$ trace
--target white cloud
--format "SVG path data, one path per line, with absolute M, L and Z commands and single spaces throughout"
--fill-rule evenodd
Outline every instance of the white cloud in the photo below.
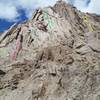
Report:
M 1 19 L 5 19 L 11 21 L 17 21 L 19 16 L 21 15 L 18 13 L 18 9 L 23 9 L 28 17 L 31 16 L 31 15 L 33 11 L 33 9 L 35 9 L 39 7 L 44 7 L 46 6 L 56 4 L 54 3 L 58 0 L 0 0 L 0 17 Z M 90 1 L 89 5 L 87 6 L 86 6 L 88 1 L 90 0 L 66 0 L 64 0 L 71 3 L 75 6 L 82 11 L 96 13 L 100 14 L 100 0 L 91 0 Z
M 23 9 L 25 12 L 27 17 L 30 17 L 33 11 L 33 9 L 36 9 L 38 7 L 42 7 L 54 4 L 56 1 L 57 0 L 47 0 L 49 1 L 45 0 L 0 0 L 0 19 L 5 19 L 9 21 L 16 21 L 17 19 L 20 15 L 18 12 L 18 9 Z
M 57 0 L 15 0 L 17 1 L 16 4 L 16 5 L 21 7 L 21 8 L 25 9 L 26 15 L 26 16 L 30 17 L 32 14 L 33 9 L 40 8 L 38 7 L 43 7 L 55 4 Z M 17 3 L 18 1 L 19 3 L 20 4 Z
M 66 0 L 70 3 L 71 3 L 76 7 L 78 7 L 76 8 L 84 12 L 88 12 L 93 13 L 100 14 L 100 0 Z M 87 4 L 88 3 L 90 4 Z
M 87 6 L 87 11 L 90 12 L 100 14 L 100 0 L 91 0 L 91 1 L 88 7 Z
M 11 20 L 15 21 L 15 17 L 16 19 L 19 15 L 15 6 L 9 3 L 4 2 L 6 3 L 1 3 L 0 1 L 0 18 L 10 20 L 8 21 L 13 21 Z

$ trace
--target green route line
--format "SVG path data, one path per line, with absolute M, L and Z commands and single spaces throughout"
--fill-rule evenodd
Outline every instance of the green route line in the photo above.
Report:
M 32 28 L 31 32 L 35 32 L 33 33 L 36 34 L 36 29 L 34 28 Z
M 89 20 L 87 16 L 85 15 L 83 18 L 84 23 L 86 23 L 88 27 L 89 31 L 89 32 L 93 32 L 94 30 L 92 26 L 89 22 Z
M 39 36 L 37 33 L 37 29 L 33 27 L 30 31 L 31 31 L 32 35 L 33 40 L 34 39 L 36 39 L 41 40 L 38 38 Z M 36 37 L 35 38 L 35 36 L 36 36 Z
M 46 20 L 48 24 L 48 28 L 49 30 L 53 28 L 54 26 L 54 22 L 53 21 L 50 17 L 47 10 L 46 9 L 43 13 L 43 17 L 45 21 Z
M 31 30 L 31 32 L 32 34 L 33 32 L 36 37 L 37 35 L 36 33 L 37 29 L 33 27 Z
M 4 57 L 7 56 L 8 52 L 7 48 L 0 48 L 0 57 Z

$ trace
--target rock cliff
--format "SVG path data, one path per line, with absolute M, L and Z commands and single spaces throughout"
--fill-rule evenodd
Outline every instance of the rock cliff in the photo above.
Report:
M 100 16 L 95 14 L 83 13 L 77 10 L 76 8 L 69 4 L 67 4 L 63 1 L 59 1 L 52 7 L 46 7 L 42 9 L 38 9 L 33 13 L 32 18 L 18 25 L 14 24 L 0 36 L 0 100 L 100 100 Z

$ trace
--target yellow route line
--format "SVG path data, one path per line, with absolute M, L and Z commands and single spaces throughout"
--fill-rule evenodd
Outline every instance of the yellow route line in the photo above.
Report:
M 94 31 L 92 26 L 89 22 L 89 20 L 87 16 L 85 15 L 83 18 L 84 23 L 86 23 L 88 27 L 89 31 L 89 32 L 93 32 Z

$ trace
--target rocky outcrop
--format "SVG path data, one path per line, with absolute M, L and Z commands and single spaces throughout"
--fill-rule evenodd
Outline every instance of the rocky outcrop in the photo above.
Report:
M 0 37 L 0 100 L 99 100 L 100 98 L 100 90 L 99 92 L 100 84 L 100 44 L 99 46 L 100 40 L 100 17 L 99 15 L 84 13 L 81 12 L 71 5 L 67 4 L 63 1 L 59 1 L 52 7 L 48 7 L 41 9 L 36 10 L 33 14 L 32 18 L 18 25 L 14 25 L 8 30 L 3 33 Z

